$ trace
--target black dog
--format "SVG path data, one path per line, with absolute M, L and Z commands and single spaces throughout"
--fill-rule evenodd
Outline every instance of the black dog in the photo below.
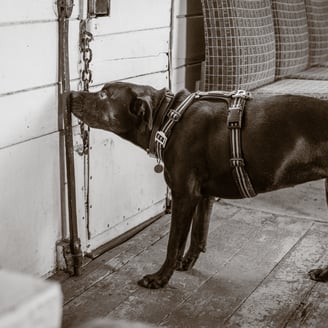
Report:
M 230 160 L 229 130 L 227 126 L 228 109 L 225 101 L 216 102 L 205 100 L 194 101 L 175 126 L 165 148 L 163 156 L 165 179 L 172 192 L 172 218 L 166 260 L 158 272 L 146 276 L 138 282 L 146 288 L 160 288 L 167 284 L 175 269 L 188 270 L 194 265 L 201 251 L 205 251 L 208 228 L 208 223 L 214 197 L 229 198 L 242 198 L 232 176 Z M 248 174 L 256 193 L 262 193 L 310 181 L 328 177 L 328 102 L 310 97 L 285 95 L 275 96 L 256 95 L 253 99 L 247 101 L 243 119 L 242 138 L 242 148 Z M 147 150 L 149 145 L 155 118 L 167 90 L 159 90 L 146 86 L 116 82 L 105 85 L 101 91 L 95 93 L 79 92 L 71 92 L 70 99 L 72 112 L 80 119 L 92 127 L 110 131 Z M 328 268 L 310 270 L 310 278 L 319 281 L 328 280 Z M 174 98 L 171 108 L 176 108 L 188 95 L 188 91 L 181 91 Z M 191 242 L 188 252 L 184 255 L 186 240 L 192 223 Z

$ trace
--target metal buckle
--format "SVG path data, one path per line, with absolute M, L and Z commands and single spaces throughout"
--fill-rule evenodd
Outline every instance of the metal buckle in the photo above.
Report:
M 244 167 L 245 165 L 244 159 L 242 158 L 232 158 L 231 157 L 230 162 L 231 167 Z
M 155 135 L 155 142 L 159 143 L 163 148 L 165 148 L 167 140 L 167 138 L 164 132 L 162 131 L 157 131 Z
M 247 90 L 236 90 L 236 92 L 230 97 L 235 98 L 240 98 L 247 99 L 251 98 L 251 93 L 246 91 Z
M 168 114 L 168 117 L 175 122 L 178 122 L 181 117 L 181 115 L 178 111 L 174 110 L 170 110 Z
M 229 109 L 227 122 L 228 128 L 238 128 L 240 129 L 242 125 L 242 116 L 241 107 L 239 106 L 231 106 Z

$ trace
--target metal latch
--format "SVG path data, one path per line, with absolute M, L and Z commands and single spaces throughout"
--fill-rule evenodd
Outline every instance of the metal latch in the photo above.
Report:
M 232 96 L 232 98 L 237 98 L 250 99 L 252 96 L 250 92 L 243 90 L 237 90 Z
M 58 0 L 57 3 L 57 8 L 59 16 L 60 17 L 62 17 L 63 14 L 65 18 L 70 18 L 71 15 L 73 10 L 74 4 L 74 0 Z
M 159 143 L 163 148 L 165 148 L 167 140 L 167 138 L 164 132 L 162 131 L 157 131 L 155 137 L 155 142 Z
M 88 0 L 88 13 L 90 17 L 109 16 L 110 14 L 110 0 Z
M 178 111 L 174 110 L 170 110 L 168 114 L 168 117 L 175 122 L 178 122 L 181 117 L 181 115 Z

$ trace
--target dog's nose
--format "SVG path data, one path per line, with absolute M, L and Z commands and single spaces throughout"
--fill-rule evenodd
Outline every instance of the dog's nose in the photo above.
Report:
M 75 91 L 71 91 L 68 97 L 67 98 L 68 105 L 72 107 L 77 106 L 79 105 L 81 101 L 80 92 Z
M 79 92 L 73 91 L 72 92 L 71 90 L 70 95 L 71 100 L 75 99 L 79 97 Z
M 81 100 L 80 93 L 75 91 L 71 91 L 67 98 L 67 105 L 70 109 L 75 115 L 79 113 L 80 112 L 82 107 L 81 104 Z

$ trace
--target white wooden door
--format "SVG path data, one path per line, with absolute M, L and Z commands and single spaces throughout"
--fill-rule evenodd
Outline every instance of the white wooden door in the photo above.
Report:
M 89 186 L 89 202 L 88 215 L 80 209 L 83 208 L 82 191 L 85 186 L 81 185 L 81 178 L 77 181 L 78 201 L 80 221 L 80 227 L 83 251 L 90 252 L 165 210 L 166 186 L 163 176 L 155 173 L 153 169 L 156 162 L 148 157 L 146 152 L 108 132 L 94 129 L 90 130 Z M 99 90 L 105 82 L 120 80 L 151 85 L 156 88 L 169 87 L 168 60 L 170 29 L 171 0 L 165 0 L 156 1 L 150 0 L 111 0 L 111 17 L 101 17 L 92 19 L 89 26 L 94 38 L 90 45 L 93 52 L 91 67 L 93 74 L 93 81 L 90 91 Z M 78 128 L 75 127 L 75 143 L 81 143 L 78 139 Z M 79 164 L 77 170 L 77 176 L 84 175 Z M 77 163 L 81 163 L 81 158 L 76 154 Z

